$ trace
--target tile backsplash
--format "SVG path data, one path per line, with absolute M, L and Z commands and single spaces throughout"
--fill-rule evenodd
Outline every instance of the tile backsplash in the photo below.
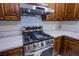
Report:
M 46 30 L 52 31 L 53 30 L 58 30 L 59 26 L 59 22 L 57 21 L 43 21 L 43 29 Z
M 33 24 L 33 19 L 32 17 L 32 22 L 28 25 L 34 24 L 38 25 L 37 24 L 39 25 L 41 23 L 42 26 L 43 25 L 43 29 L 46 30 L 52 31 L 55 30 L 61 30 L 74 32 L 79 33 L 79 21 L 43 21 L 43 24 L 41 22 L 41 21 L 37 22 L 34 22 Z M 16 31 L 21 30 L 21 26 L 22 26 L 20 22 L 18 21 L 0 21 L 0 32 L 11 31 Z M 29 22 L 28 23 L 24 23 L 26 20 L 28 18 L 23 19 L 25 20 L 23 23 L 22 21 L 23 25 L 27 25 Z M 36 20 L 37 20 L 37 19 L 36 18 Z
M 74 32 L 79 33 L 79 21 L 43 21 L 43 26 L 44 30 L 50 30 L 48 31 L 53 30 L 51 31 L 56 30 L 61 30 Z
M 41 16 L 36 15 L 34 16 L 21 16 L 21 25 L 24 26 L 42 26 L 42 23 Z
M 11 31 L 17 31 L 21 29 L 21 25 L 20 21 L 0 21 L 0 32 Z
M 62 24 L 59 26 L 62 26 L 58 29 L 67 31 L 78 32 L 79 34 L 79 21 L 63 21 L 59 22 Z

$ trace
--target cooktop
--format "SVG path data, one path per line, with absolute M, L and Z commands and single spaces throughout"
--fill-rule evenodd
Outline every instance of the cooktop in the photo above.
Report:
M 47 40 L 52 38 L 54 38 L 49 35 L 43 32 L 33 32 L 29 33 L 23 32 L 22 35 L 23 33 L 23 38 L 24 44 L 29 44 L 38 42 L 46 40 Z

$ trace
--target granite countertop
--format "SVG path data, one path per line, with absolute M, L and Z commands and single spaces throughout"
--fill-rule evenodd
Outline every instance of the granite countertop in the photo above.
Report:
M 0 52 L 12 49 L 16 48 L 21 47 L 23 46 L 22 35 L 19 35 L 10 37 L 0 38 Z
M 23 46 L 22 35 L 17 35 L 19 36 L 14 36 L 10 37 L 0 38 L 0 52 L 12 49 L 19 47 L 22 47 Z M 63 35 L 71 37 L 79 40 L 79 34 L 77 33 L 65 31 L 57 30 L 52 31 L 44 30 L 44 32 L 54 37 L 58 37 Z
M 53 31 L 44 30 L 44 32 L 54 37 L 64 36 L 62 35 L 67 36 L 68 36 L 72 38 L 74 38 L 78 40 L 79 40 L 79 33 L 72 32 L 68 31 L 58 30 L 51 30 Z
M 20 47 L 24 46 L 23 45 L 22 37 L 21 30 L 21 25 L 19 21 L 0 21 L 0 52 L 12 49 Z
M 23 40 L 22 42 L 23 37 L 22 39 L 21 28 L 21 24 L 18 22 L 4 22 L 0 21 L 0 52 L 12 49 L 20 47 L 24 46 L 23 45 Z M 68 31 L 56 30 L 44 30 L 44 32 L 54 37 L 62 36 L 63 35 L 71 37 L 79 40 L 79 33 L 72 32 Z M 10 24 L 11 24 L 11 25 L 10 26 Z M 3 29 L 4 29 L 4 30 L 3 31 Z

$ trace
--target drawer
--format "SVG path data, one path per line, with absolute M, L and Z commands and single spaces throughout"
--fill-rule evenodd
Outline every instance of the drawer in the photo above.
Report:
M 23 50 L 21 48 L 17 48 L 12 50 L 7 51 L 8 54 L 12 54 L 17 53 Z
M 11 56 L 16 55 L 20 55 L 18 54 L 22 53 L 22 49 L 20 48 L 15 48 L 17 49 L 7 50 L 9 51 L 0 52 L 0 56 L 8 56 L 13 55 Z

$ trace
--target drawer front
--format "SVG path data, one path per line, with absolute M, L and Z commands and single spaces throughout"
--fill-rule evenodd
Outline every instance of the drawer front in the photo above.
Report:
M 22 54 L 22 49 L 21 48 L 17 48 L 15 49 L 9 50 L 4 52 L 0 52 L 0 56 L 12 56 L 16 55 L 17 56 Z
M 75 42 L 77 41 L 65 40 L 65 42 L 69 42 L 71 44 L 75 46 L 77 46 L 78 49 L 79 47 L 79 43 Z
M 77 44 L 74 42 L 66 40 L 65 43 L 64 55 L 67 56 L 79 56 L 79 44 Z

